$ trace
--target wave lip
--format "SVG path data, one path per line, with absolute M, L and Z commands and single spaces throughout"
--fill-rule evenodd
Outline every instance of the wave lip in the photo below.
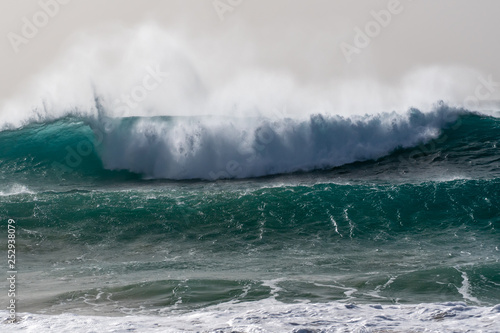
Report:
M 377 159 L 387 155 L 396 149 L 412 147 L 437 137 L 445 127 L 456 121 L 462 110 L 441 105 L 428 114 L 412 108 L 406 114 L 388 113 L 359 117 L 345 118 L 340 116 L 312 115 L 307 119 L 291 119 L 271 120 L 263 118 L 248 119 L 211 117 L 201 118 L 173 118 L 169 117 L 109 119 L 96 125 L 103 134 L 100 154 L 104 167 L 111 170 L 126 170 L 143 175 L 147 178 L 178 179 L 199 179 L 246 178 L 331 168 L 358 161 Z

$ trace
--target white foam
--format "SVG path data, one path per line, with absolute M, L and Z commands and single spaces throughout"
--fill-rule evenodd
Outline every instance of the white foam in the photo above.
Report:
M 456 270 L 461 273 L 463 281 L 461 287 L 457 287 L 457 291 L 463 296 L 464 300 L 475 303 L 476 304 L 481 304 L 481 302 L 475 297 L 471 295 L 470 290 L 470 284 L 468 276 L 464 271 L 459 270 L 459 268 L 455 267 Z
M 338 116 L 314 115 L 302 120 L 288 118 L 274 121 L 264 118 L 241 119 L 237 118 L 179 118 L 169 121 L 161 121 L 156 118 L 143 118 L 131 125 L 116 124 L 105 131 L 101 152 L 101 157 L 105 168 L 113 170 L 127 170 L 141 174 L 148 178 L 192 179 L 245 178 L 334 167 L 349 163 L 379 158 L 400 147 L 410 147 L 437 137 L 444 126 L 458 118 L 459 110 L 440 105 L 434 112 L 424 113 L 413 111 L 405 114 L 387 113 L 346 118 Z
M 459 303 L 405 305 L 358 305 L 335 302 L 329 303 L 307 303 L 285 304 L 272 299 L 243 303 L 227 303 L 182 314 L 174 314 L 166 316 L 138 316 L 116 317 L 81 316 L 70 314 L 54 315 L 18 314 L 19 324 L 1 324 L 0 329 L 12 332 L 128 332 L 132 331 L 145 332 L 261 332 L 296 332 L 300 329 L 328 332 L 378 332 L 382 331 L 399 332 L 419 331 L 432 332 L 498 332 L 498 323 L 500 319 L 500 305 L 493 307 L 476 307 Z M 1 316 L 6 318 L 7 312 L 2 310 Z
M 36 192 L 33 192 L 26 187 L 26 186 L 18 184 L 13 184 L 15 185 L 11 185 L 8 189 L 0 191 L 0 196 L 9 196 L 21 194 L 33 194 Z

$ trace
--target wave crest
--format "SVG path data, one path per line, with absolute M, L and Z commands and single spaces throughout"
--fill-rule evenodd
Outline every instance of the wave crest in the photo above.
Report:
M 392 113 L 346 118 L 339 116 L 313 115 L 304 120 L 292 119 L 271 120 L 262 118 L 180 117 L 166 117 L 106 119 L 94 125 L 94 131 L 102 134 L 99 151 L 104 167 L 111 170 L 126 170 L 143 175 L 148 178 L 183 179 L 201 179 L 244 178 L 331 168 L 352 162 L 376 159 L 389 154 L 397 148 L 412 147 L 437 137 L 442 129 L 454 122 L 463 110 L 440 105 L 432 112 L 424 113 L 412 108 L 405 114 Z

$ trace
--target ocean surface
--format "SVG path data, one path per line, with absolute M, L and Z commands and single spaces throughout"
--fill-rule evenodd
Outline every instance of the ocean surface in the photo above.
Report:
M 3 227 L 0 248 L 7 249 L 7 219 L 16 220 L 17 324 L 0 323 L 0 331 L 51 332 L 412 332 L 500 332 L 500 152 L 500 118 L 440 104 L 429 113 L 413 109 L 401 114 L 387 113 L 354 117 L 315 115 L 302 119 L 284 119 L 212 117 L 138 117 L 120 118 L 69 116 L 49 120 L 25 122 L 24 126 L 0 130 L 0 216 Z M 0 300 L 3 305 L 2 318 L 7 318 L 7 281 L 3 278 Z M 0 266 L 7 275 L 6 257 Z

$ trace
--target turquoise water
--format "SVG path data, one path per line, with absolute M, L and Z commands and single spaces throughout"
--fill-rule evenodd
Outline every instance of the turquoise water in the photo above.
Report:
M 193 179 L 179 180 L 155 179 L 140 173 L 106 168 L 103 156 L 109 149 L 99 138 L 95 126 L 83 119 L 68 118 L 49 123 L 29 125 L 21 129 L 0 132 L 0 216 L 2 220 L 15 219 L 17 224 L 17 250 L 19 290 L 19 312 L 58 314 L 66 312 L 115 316 L 128 314 L 161 315 L 189 312 L 228 302 L 253 302 L 271 299 L 287 304 L 307 301 L 313 303 L 339 302 L 347 304 L 405 304 L 459 302 L 480 306 L 491 306 L 500 303 L 500 157 L 498 151 L 500 119 L 463 113 L 444 127 L 436 137 L 410 147 L 396 146 L 389 154 L 374 160 L 362 158 L 357 162 L 310 172 L 299 172 L 247 179 L 207 180 Z M 6 237 L 1 237 L 0 246 L 6 248 Z

